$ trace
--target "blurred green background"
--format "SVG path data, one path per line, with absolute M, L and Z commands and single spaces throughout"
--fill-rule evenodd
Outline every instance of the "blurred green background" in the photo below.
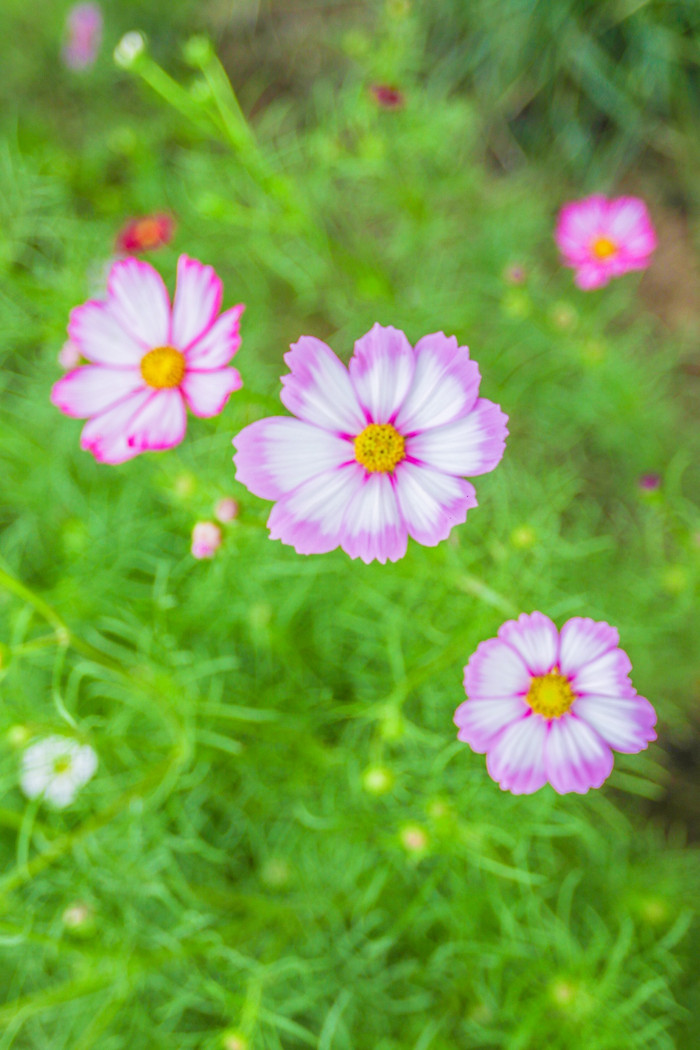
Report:
M 666 1050 L 700 1044 L 692 899 L 699 880 L 697 593 L 700 543 L 698 507 L 700 12 L 697 0 L 474 0 L 344 2 L 212 0 L 113 0 L 103 3 L 104 39 L 95 67 L 77 74 L 61 64 L 67 2 L 4 0 L 0 14 L 0 351 L 2 355 L 0 601 L 0 844 L 0 1049 L 395 1050 Z M 230 438 L 249 421 L 277 411 L 283 352 L 302 333 L 325 338 L 343 358 L 375 321 L 405 329 L 411 341 L 440 328 L 470 346 L 484 376 L 482 392 L 509 412 L 511 434 L 502 466 L 477 482 L 479 509 L 436 550 L 414 545 L 398 565 L 352 563 L 341 551 L 306 559 L 266 537 L 267 505 L 235 483 Z M 48 403 L 70 308 L 99 291 L 123 221 L 155 210 L 172 212 L 178 224 L 172 245 L 148 256 L 171 288 L 180 251 L 214 265 L 225 281 L 225 306 L 246 302 L 238 364 L 246 383 L 217 420 L 191 420 L 182 447 L 115 467 L 100 466 L 77 446 L 80 427 Z M 659 742 L 639 756 L 618 756 L 610 782 L 590 795 L 510 797 L 488 779 L 483 758 L 457 742 L 451 716 L 462 698 L 462 665 L 506 618 L 538 608 L 560 623 L 581 614 L 618 625 L 638 689 L 659 711 Z M 559 206 L 593 191 L 644 196 L 661 240 L 649 272 L 582 294 L 558 261 L 551 234 Z M 17 786 L 22 747 L 52 732 L 73 732 L 99 753 L 99 772 L 64 812 L 27 802 Z M 211 563 L 189 555 L 191 530 L 226 495 L 242 506 Z M 126 69 L 111 57 L 123 33 L 143 31 L 148 49 Z M 403 107 L 381 109 L 370 89 L 380 83 L 402 91 Z M 638 478 L 654 471 L 662 482 L 646 494 Z

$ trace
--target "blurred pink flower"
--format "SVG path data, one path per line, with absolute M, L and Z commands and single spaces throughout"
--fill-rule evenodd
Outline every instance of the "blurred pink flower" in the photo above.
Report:
M 101 44 L 103 21 L 101 10 L 98 4 L 89 2 L 75 4 L 69 11 L 66 24 L 66 39 L 62 52 L 63 60 L 66 66 L 75 71 L 81 71 L 90 68 L 95 62 Z
M 646 269 L 656 245 L 657 239 L 646 205 L 641 199 L 633 197 L 610 199 L 597 195 L 569 203 L 560 210 L 555 235 L 555 239 L 566 265 L 575 269 L 575 282 L 582 290 L 591 290 L 606 285 L 610 279 L 632 270 Z
M 128 254 L 136 252 L 140 253 L 160 248 L 168 244 L 172 239 L 175 226 L 174 218 L 166 214 L 158 214 L 129 220 L 120 231 L 116 240 L 116 251 Z
M 81 357 L 79 349 L 68 339 L 63 345 L 58 355 L 58 363 L 65 369 L 72 369 L 76 367 L 80 364 Z
M 381 108 L 390 109 L 398 109 L 404 106 L 405 100 L 403 93 L 397 88 L 387 85 L 372 85 L 370 90 L 376 102 Z
M 106 301 L 91 300 L 73 310 L 68 328 L 70 339 L 89 363 L 73 370 L 55 384 L 50 399 L 66 415 L 88 419 L 81 436 L 81 446 L 103 463 L 119 464 L 143 452 L 169 449 L 183 441 L 186 427 L 186 405 L 196 416 L 209 417 L 220 414 L 231 393 L 243 385 L 237 369 L 226 367 L 240 346 L 239 322 L 244 306 L 238 305 L 218 316 L 223 294 L 223 284 L 212 268 L 182 254 L 178 260 L 176 293 L 172 307 L 162 277 L 148 264 L 131 257 L 114 263 L 109 274 Z
M 239 510 L 238 502 L 231 498 L 223 498 L 217 502 L 215 509 L 215 516 L 220 522 L 225 523 L 232 521 L 238 516 Z
M 467 348 L 441 332 L 423 336 L 413 348 L 402 331 L 377 324 L 355 343 L 354 355 L 347 368 L 326 344 L 315 338 L 303 335 L 284 358 L 291 372 L 282 378 L 284 405 L 298 417 L 268 417 L 246 427 L 235 437 L 237 479 L 258 497 L 277 501 L 268 520 L 271 538 L 293 546 L 299 554 L 325 553 L 340 546 L 350 557 L 365 561 L 396 561 L 406 554 L 408 535 L 423 545 L 434 546 L 446 538 L 453 527 L 466 521 L 467 511 L 477 505 L 474 487 L 463 479 L 491 472 L 500 461 L 505 447 L 507 417 L 495 402 L 479 397 L 480 373 Z
M 222 534 L 219 526 L 211 522 L 199 522 L 193 527 L 191 552 L 194 557 L 198 559 L 212 558 L 214 554 L 221 544 L 222 540 Z
M 512 263 L 507 266 L 504 271 L 504 278 L 508 284 L 519 285 L 524 284 L 527 278 L 527 272 L 524 266 L 516 263 Z
M 659 489 L 661 485 L 661 476 L 657 473 L 647 473 L 640 476 L 638 483 L 640 488 L 644 491 L 655 491 Z
M 478 753 L 487 753 L 487 771 L 502 789 L 517 794 L 530 794 L 549 782 L 557 793 L 585 793 L 592 787 L 600 787 L 613 769 L 613 750 L 630 754 L 644 750 L 655 737 L 656 714 L 650 702 L 636 693 L 627 674 L 632 668 L 628 657 L 619 647 L 618 631 L 606 623 L 578 617 L 568 620 L 559 632 L 548 616 L 535 612 L 503 623 L 497 637 L 481 643 L 465 667 L 464 686 L 469 698 L 458 707 L 453 718 L 459 729 L 458 737 Z

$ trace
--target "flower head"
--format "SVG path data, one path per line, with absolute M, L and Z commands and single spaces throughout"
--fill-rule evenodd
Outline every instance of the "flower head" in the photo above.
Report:
M 66 25 L 66 40 L 62 53 L 64 64 L 73 71 L 82 71 L 94 65 L 101 42 L 103 21 L 100 6 L 94 2 L 77 3 L 69 10 Z
M 405 101 L 403 93 L 398 89 L 392 86 L 375 84 L 370 89 L 375 101 L 381 108 L 388 109 L 398 109 L 403 107 Z
M 158 214 L 129 220 L 120 231 L 116 240 L 116 248 L 119 253 L 140 253 L 157 249 L 166 245 L 172 240 L 175 224 L 171 216 L 164 214 Z
M 88 419 L 81 436 L 81 446 L 101 462 L 119 464 L 143 452 L 168 449 L 182 442 L 186 427 L 186 406 L 198 417 L 219 415 L 231 394 L 243 384 L 235 368 L 226 367 L 240 346 L 239 320 L 244 308 L 241 304 L 218 316 L 223 292 L 222 283 L 212 268 L 182 254 L 178 260 L 176 293 L 172 307 L 162 277 L 148 264 L 131 257 L 113 263 L 108 280 L 106 301 L 91 300 L 73 310 L 68 328 L 70 338 L 89 363 L 73 370 L 53 385 L 52 402 L 67 415 Z
M 600 787 L 613 769 L 612 751 L 638 753 L 657 737 L 653 728 L 657 717 L 650 702 L 636 693 L 627 674 L 632 668 L 627 656 L 618 646 L 618 631 L 606 623 L 578 617 L 569 619 L 559 632 L 551 620 L 539 611 L 502 624 L 497 637 L 481 643 L 465 668 L 464 686 L 469 698 L 456 709 L 454 720 L 459 728 L 458 737 L 478 753 L 487 753 L 487 770 L 503 789 L 518 794 L 530 794 L 549 782 L 558 793 L 585 793 L 592 787 Z
M 646 269 L 656 245 L 656 235 L 645 203 L 640 198 L 628 197 L 608 199 L 598 194 L 579 201 L 568 203 L 560 211 L 554 236 L 566 265 L 576 270 L 575 282 L 581 289 L 590 290 L 606 285 L 610 279 L 632 270 Z
M 462 478 L 490 472 L 498 463 L 504 451 L 507 418 L 498 405 L 478 397 L 480 374 L 466 347 L 440 332 L 423 337 L 413 348 L 399 329 L 377 325 L 355 343 L 355 352 L 347 369 L 328 346 L 314 337 L 302 337 L 285 357 L 291 373 L 283 377 L 282 401 L 298 418 L 272 417 L 251 424 L 235 437 L 237 478 L 257 496 L 277 501 L 268 520 L 271 537 L 292 546 L 301 554 L 324 553 L 339 546 L 351 556 L 366 561 L 396 561 L 406 553 L 408 535 L 430 547 L 445 539 L 477 503 L 473 486 Z
M 657 491 L 661 486 L 661 476 L 657 473 L 647 473 L 640 476 L 638 480 L 639 487 L 642 491 L 649 492 Z
M 31 799 L 43 794 L 44 799 L 56 808 L 64 808 L 70 804 L 78 791 L 94 774 L 97 767 L 97 755 L 89 745 L 80 745 L 75 739 L 61 736 L 50 736 L 33 744 L 24 752 L 22 760 L 21 784 L 22 792 Z
M 222 523 L 227 523 L 232 521 L 239 515 L 239 505 L 235 500 L 229 497 L 225 497 L 216 502 L 214 511 L 215 517 Z
M 203 559 L 212 558 L 222 542 L 222 538 L 221 529 L 215 523 L 209 522 L 199 522 L 193 527 L 191 552 L 194 557 L 198 559 Z

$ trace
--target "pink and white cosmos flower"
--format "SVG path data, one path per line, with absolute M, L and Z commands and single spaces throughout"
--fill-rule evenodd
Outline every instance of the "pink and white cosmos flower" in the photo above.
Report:
M 153 266 L 132 257 L 114 262 L 107 281 L 107 300 L 91 300 L 72 311 L 68 331 L 70 340 L 89 363 L 73 370 L 53 385 L 51 400 L 66 415 L 88 419 L 81 436 L 81 446 L 103 463 L 118 464 L 146 451 L 171 449 L 183 440 L 186 428 L 186 406 L 196 415 L 204 418 L 219 415 L 232 392 L 243 384 L 237 369 L 226 367 L 240 346 L 239 320 L 244 308 L 240 303 L 219 316 L 223 292 L 222 282 L 212 268 L 182 254 L 178 262 L 176 291 L 172 308 L 164 282 Z
M 627 674 L 632 668 L 627 654 L 618 647 L 619 632 L 608 624 L 577 616 L 567 621 L 559 632 L 549 617 L 535 611 L 502 624 L 497 637 L 481 643 L 465 668 L 464 686 L 469 698 L 458 707 L 453 718 L 459 729 L 458 737 L 478 753 L 487 753 L 487 771 L 502 789 L 517 794 L 531 794 L 549 782 L 557 793 L 585 793 L 592 787 L 600 787 L 613 769 L 613 751 L 637 754 L 655 739 L 656 714 L 650 702 L 636 693 Z
M 575 269 L 575 282 L 582 290 L 590 290 L 606 285 L 612 277 L 621 276 L 629 271 L 645 269 L 658 242 L 645 202 L 635 197 L 606 198 L 600 195 L 594 195 L 582 200 L 566 204 L 560 211 L 555 233 L 555 239 L 566 265 Z
M 422 337 L 413 349 L 402 331 L 377 324 L 355 343 L 354 354 L 347 368 L 327 345 L 314 337 L 303 336 L 284 357 L 291 373 L 283 377 L 282 403 L 298 418 L 272 417 L 250 424 L 235 437 L 237 478 L 258 497 L 277 501 L 268 520 L 270 536 L 294 547 L 300 554 L 325 553 L 339 546 L 352 558 L 382 562 L 399 560 L 406 553 L 408 536 L 431 547 L 447 537 L 453 527 L 466 521 L 467 510 L 477 505 L 474 488 L 463 476 L 476 476 L 493 470 L 503 456 L 507 418 L 498 405 L 479 397 L 480 373 L 467 348 L 440 332 Z

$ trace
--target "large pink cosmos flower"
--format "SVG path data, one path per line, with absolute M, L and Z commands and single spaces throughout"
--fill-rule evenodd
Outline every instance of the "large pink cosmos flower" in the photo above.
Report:
M 487 770 L 503 789 L 516 794 L 530 794 L 549 782 L 558 793 L 586 793 L 590 787 L 600 787 L 613 769 L 612 749 L 624 753 L 638 753 L 657 737 L 653 728 L 657 717 L 650 702 L 636 693 L 627 674 L 632 668 L 628 657 L 619 647 L 618 631 L 606 623 L 578 617 L 566 621 L 560 633 L 548 617 L 537 611 L 502 624 L 497 637 L 481 643 L 465 668 L 464 686 L 469 698 L 458 707 L 453 718 L 459 729 L 458 737 L 478 753 L 487 753 Z
M 452 527 L 465 521 L 468 509 L 477 505 L 473 486 L 462 478 L 490 472 L 502 458 L 507 430 L 505 416 L 498 405 L 478 397 L 480 374 L 466 347 L 440 333 L 424 336 L 413 349 L 402 331 L 377 324 L 356 343 L 348 369 L 325 343 L 304 335 L 284 357 L 291 373 L 283 377 L 282 402 L 299 418 L 273 417 L 254 422 L 235 437 L 237 477 L 256 496 L 277 501 L 268 520 L 271 537 L 294 547 L 300 554 L 323 553 L 339 546 L 351 556 L 366 561 L 396 561 L 406 553 L 408 535 L 431 547 L 447 537 Z
M 212 268 L 182 254 L 178 260 L 176 293 L 172 307 L 162 277 L 148 264 L 131 257 L 114 263 L 108 276 L 106 301 L 91 300 L 72 311 L 68 331 L 71 341 L 90 363 L 74 369 L 53 386 L 51 401 L 67 415 L 88 419 L 81 436 L 81 446 L 101 462 L 114 464 L 123 462 L 145 451 L 166 450 L 182 442 L 186 427 L 186 404 L 196 416 L 209 417 L 220 414 L 231 393 L 243 385 L 237 369 L 226 367 L 240 345 L 239 320 L 244 308 L 240 303 L 219 316 L 224 286 Z
M 555 234 L 555 239 L 566 265 L 576 269 L 575 282 L 581 289 L 590 290 L 607 284 L 610 278 L 619 276 L 629 271 L 644 269 L 648 266 L 657 242 L 656 236 L 645 202 L 632 196 L 609 199 L 599 195 L 594 195 L 582 200 L 566 204 L 560 211 Z

